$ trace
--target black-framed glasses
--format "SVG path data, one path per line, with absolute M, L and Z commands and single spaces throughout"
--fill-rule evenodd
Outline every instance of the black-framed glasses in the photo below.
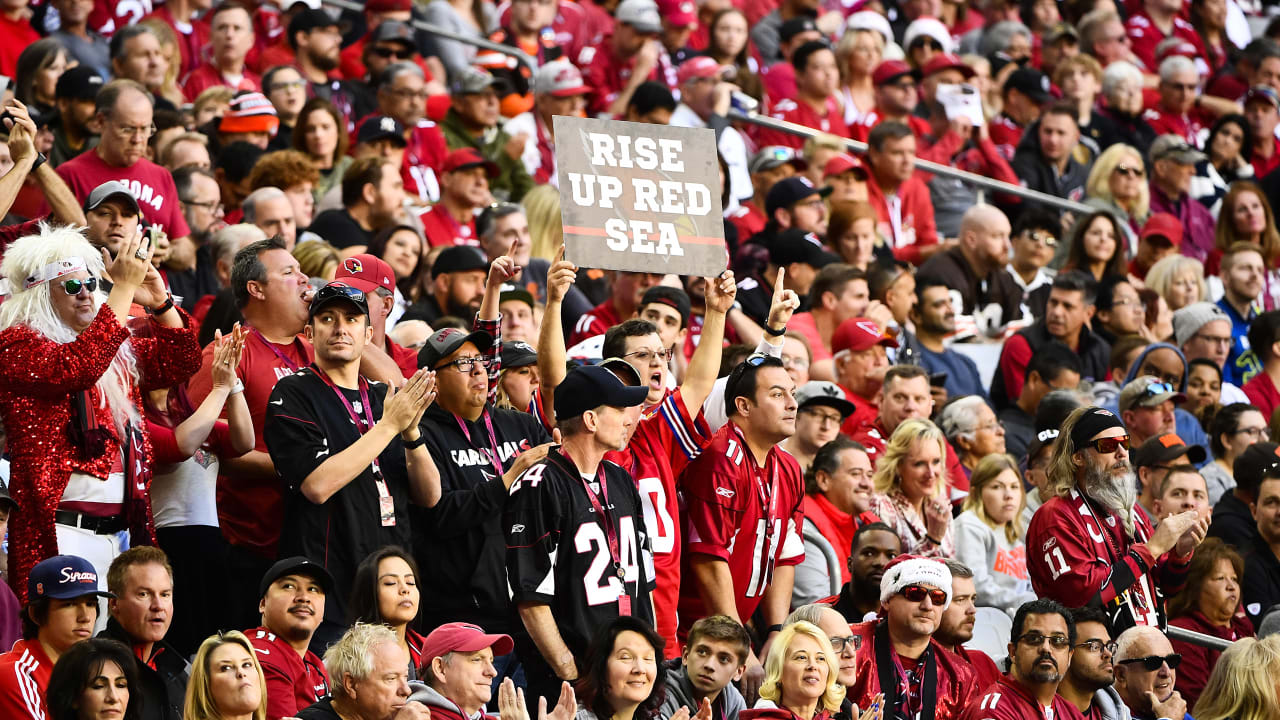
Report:
M 831 637 L 829 639 L 833 649 L 837 653 L 841 653 L 847 648 L 851 650 L 856 650 L 858 645 L 856 636 L 850 635 L 849 636 Z
M 82 290 L 87 290 L 90 294 L 96 291 L 99 282 L 98 278 L 92 276 L 82 280 L 74 278 L 68 279 L 59 284 L 60 286 L 68 296 L 78 296 Z
M 665 363 L 669 361 L 674 353 L 669 349 L 663 349 L 656 352 L 648 349 L 645 349 L 623 354 L 622 358 L 634 357 L 641 363 L 647 365 L 652 364 L 655 358 L 661 363 Z
M 1164 665 L 1168 665 L 1170 670 L 1175 670 L 1180 664 L 1182 660 L 1182 656 L 1176 652 L 1165 656 L 1161 656 L 1155 655 L 1121 660 L 1116 664 L 1127 665 L 1141 663 L 1144 669 L 1151 673 L 1157 671 Z
M 487 364 L 484 358 L 480 356 L 474 356 L 472 357 L 460 358 L 436 367 L 436 371 L 452 367 L 458 370 L 460 373 L 468 375 L 474 372 L 478 366 L 482 369 L 487 368 Z
M 1046 640 L 1054 649 L 1064 649 L 1070 647 L 1070 638 L 1064 635 L 1044 635 L 1038 632 L 1033 631 L 1025 633 L 1017 639 L 1017 642 L 1025 645 L 1029 647 L 1040 647 Z
M 1102 438 L 1091 441 L 1088 445 L 1093 448 L 1099 453 L 1105 455 L 1114 454 L 1118 449 L 1122 447 L 1126 450 L 1130 450 L 1130 436 L 1126 434 L 1117 436 Z
M 1075 645 L 1077 649 L 1083 648 L 1096 653 L 1100 653 L 1105 650 L 1107 654 L 1114 655 L 1118 646 L 1115 641 L 1105 642 L 1098 639 L 1091 639 Z
M 1263 428 L 1241 428 L 1232 432 L 1233 435 L 1245 434 L 1249 435 L 1252 440 L 1256 442 L 1266 442 L 1270 440 L 1271 434 L 1269 428 L 1261 427 Z
M 211 201 L 203 202 L 191 200 L 181 200 L 182 203 L 189 206 L 204 208 L 209 212 L 216 215 L 220 212 L 225 212 L 225 205 L 220 201 Z
M 941 606 L 945 604 L 947 600 L 947 593 L 940 589 L 931 589 L 918 585 L 909 585 L 901 589 L 898 594 L 902 596 L 910 602 L 917 603 L 923 602 L 927 598 L 936 606 Z

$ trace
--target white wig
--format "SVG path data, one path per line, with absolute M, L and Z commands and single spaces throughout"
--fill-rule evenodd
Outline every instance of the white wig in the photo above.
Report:
M 79 335 L 59 317 L 51 302 L 51 282 L 41 282 L 29 288 L 25 287 L 25 279 L 39 272 L 48 264 L 71 257 L 82 257 L 89 275 L 101 278 L 104 268 L 101 252 L 88 241 L 81 230 L 70 226 L 57 226 L 41 223 L 38 234 L 20 238 L 7 247 L 0 265 L 0 274 L 9 286 L 9 297 L 0 306 L 0 330 L 23 325 L 55 342 L 66 344 L 74 341 Z M 131 389 L 138 381 L 136 361 L 130 341 L 126 340 L 120 347 L 109 369 L 97 383 L 101 405 L 110 407 L 119 438 L 124 438 L 124 427 L 127 422 L 140 427 L 141 418 L 131 396 Z M 99 310 L 108 295 L 100 285 L 93 295 L 94 310 Z

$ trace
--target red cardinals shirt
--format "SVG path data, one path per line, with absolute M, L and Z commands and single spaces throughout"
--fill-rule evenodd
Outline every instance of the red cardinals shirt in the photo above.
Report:
M 0 656 L 0 717 L 12 720 L 44 720 L 47 716 L 46 691 L 54 664 L 46 655 L 38 640 L 18 640 L 10 651 Z
M 247 633 L 256 653 L 266 681 L 268 720 L 297 716 L 299 712 L 325 697 L 329 692 L 329 679 L 321 659 L 309 650 L 302 656 L 287 642 L 264 627 L 259 627 Z
M 828 97 L 825 102 L 825 112 L 820 114 L 808 103 L 787 98 L 780 100 L 773 106 L 770 116 L 777 119 L 799 124 L 842 137 L 850 137 L 850 132 L 842 117 L 842 112 L 835 97 Z M 804 147 L 804 137 L 775 130 L 760 129 L 757 133 L 757 146 L 785 146 L 800 149 Z
M 447 153 L 446 142 L 441 130 L 435 123 L 425 119 L 419 121 L 410 133 L 402 167 L 402 173 L 406 194 L 415 195 L 424 203 L 433 203 L 439 200 L 440 190 L 435 168 L 443 167 Z
M 184 96 L 188 102 L 192 102 L 205 90 L 212 87 L 226 86 L 235 91 L 247 90 L 254 91 L 261 91 L 261 78 L 246 67 L 238 81 L 234 84 L 230 83 L 216 67 L 206 62 L 200 65 L 190 72 L 181 84 Z
M 1131 41 L 1132 52 L 1143 65 L 1145 70 L 1150 73 L 1155 73 L 1159 65 L 1156 61 L 1156 49 L 1160 42 L 1169 37 L 1177 37 L 1193 45 L 1196 50 L 1197 66 L 1204 65 L 1201 75 L 1207 74 L 1207 64 L 1202 60 L 1207 54 L 1204 45 L 1194 27 L 1181 17 L 1174 17 L 1172 31 L 1167 35 L 1153 23 L 1149 15 L 1144 10 L 1140 10 L 1129 17 L 1125 24 L 1125 30 Z
M 1001 154 L 1006 160 L 1011 160 L 1022 138 L 1024 128 L 1005 114 L 1001 113 L 992 119 L 988 129 L 990 140 L 994 143 Z
M 1058 694 L 1054 695 L 1051 705 L 1047 707 L 1040 704 L 1037 698 L 1020 681 L 1008 676 L 1001 676 L 970 704 L 962 716 L 961 720 L 1083 720 L 1083 716 L 1074 705 Z
M 727 219 L 737 229 L 739 243 L 745 243 L 753 236 L 762 231 L 767 223 L 767 219 L 762 210 L 752 201 L 739 206 L 730 212 Z
M 682 575 L 693 577 L 687 566 L 689 555 L 704 555 L 727 562 L 733 581 L 738 617 L 745 620 L 751 617 L 771 583 L 775 566 L 797 565 L 805 559 L 802 537 L 804 482 L 799 464 L 792 455 L 776 446 L 769 450 L 763 468 L 757 464 L 740 430 L 732 420 L 717 431 L 703 453 L 686 468 L 681 480 L 685 503 L 686 529 Z M 679 601 L 680 629 L 683 634 L 693 622 L 707 614 L 695 582 L 687 582 L 682 585 Z
M 584 48 L 579 55 L 577 65 L 582 71 L 585 86 L 592 89 L 587 96 L 587 112 L 592 115 L 604 113 L 630 81 L 636 58 L 620 58 L 613 52 L 611 33 L 603 35 L 598 43 Z M 651 80 L 659 80 L 657 63 L 646 79 Z
M 96 151 L 90 150 L 58 166 L 56 171 L 83 205 L 91 191 L 107 181 L 118 181 L 127 186 L 138 201 L 143 218 L 149 223 L 159 225 L 172 239 L 190 235 L 190 230 L 182 213 L 176 188 L 171 174 L 162 167 L 144 158 L 129 167 L 116 167 L 106 164 Z M 37 214 L 44 215 L 44 210 Z
M 586 339 L 604 334 L 611 327 L 622 322 L 610 298 L 587 313 L 579 318 L 567 342 L 567 347 L 571 347 Z
M 430 247 L 463 245 L 479 247 L 479 241 L 476 232 L 474 215 L 464 224 L 457 221 L 442 204 L 435 204 L 419 216 L 424 228 L 424 235 Z
M 667 394 L 661 402 L 645 410 L 625 451 L 608 453 L 605 458 L 629 471 L 637 484 L 654 559 L 656 586 L 653 597 L 658 632 L 666 639 L 667 658 L 678 657 L 680 649 L 676 641 L 677 611 L 681 578 L 680 567 L 681 533 L 678 476 L 711 440 L 711 431 L 699 407 L 696 418 L 690 415 L 682 398 L 681 389 Z
M 1155 132 L 1157 136 L 1165 134 L 1173 134 L 1183 138 L 1186 142 L 1194 147 L 1201 147 L 1201 135 L 1206 135 L 1214 120 L 1213 116 L 1194 108 L 1190 112 L 1180 115 L 1167 112 L 1157 105 L 1144 111 L 1142 117 Z

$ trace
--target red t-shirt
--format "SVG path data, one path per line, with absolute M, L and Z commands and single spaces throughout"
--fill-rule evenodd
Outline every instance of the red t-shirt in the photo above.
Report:
M 1273 135 L 1272 139 L 1273 149 L 1270 156 L 1264 158 L 1255 148 L 1252 154 L 1252 165 L 1254 169 L 1254 177 L 1260 179 L 1265 177 L 1278 167 L 1280 167 L 1280 139 L 1276 139 Z
M 329 679 L 321 659 L 309 650 L 302 656 L 288 643 L 265 627 L 259 627 L 246 633 L 255 651 L 266 682 L 268 720 L 297 716 L 299 712 L 325 697 L 329 692 Z
M 1139 11 L 1129 17 L 1125 24 L 1126 32 L 1131 41 L 1131 49 L 1136 58 L 1143 64 L 1146 71 L 1152 73 L 1157 72 L 1156 49 L 1160 42 L 1169 37 L 1177 37 L 1193 45 L 1196 50 L 1196 58 L 1205 58 L 1207 54 L 1199 35 L 1191 24 L 1181 17 L 1174 17 L 1172 32 L 1167 36 L 1153 23 L 1145 11 Z
M 802 535 L 804 483 L 800 466 L 793 456 L 775 446 L 770 450 L 763 468 L 758 466 L 738 428 L 731 420 L 715 434 L 703 453 L 687 467 L 680 480 L 685 502 L 686 531 L 683 555 L 685 564 L 692 553 L 727 561 L 733 581 L 738 617 L 744 621 L 751 617 L 771 583 L 775 566 L 797 565 L 805 558 Z M 696 582 L 683 583 L 679 601 L 680 627 L 682 634 L 698 619 L 707 615 Z M 682 567 L 682 575 L 691 578 L 693 574 Z
M 476 233 L 474 216 L 465 224 L 459 224 L 442 204 L 435 204 L 419 216 L 423 225 L 425 238 L 431 247 L 456 245 L 479 246 L 479 241 Z
M 605 112 L 629 82 L 636 59 L 635 57 L 624 59 L 618 57 L 613 51 L 611 33 L 603 35 L 597 44 L 585 47 L 579 55 L 577 65 L 581 69 L 586 87 L 591 88 L 591 92 L 587 96 L 587 110 L 589 114 L 596 115 Z M 659 80 L 657 63 L 648 76 L 647 80 Z
M 1242 390 L 1252 405 L 1259 409 L 1265 418 L 1271 418 L 1277 406 L 1280 406 L 1280 391 L 1266 372 L 1259 372 L 1242 386 Z
M 820 114 L 807 103 L 788 98 L 781 99 L 773 106 L 770 116 L 777 119 L 795 123 L 842 137 L 850 137 L 850 131 L 844 122 L 839 104 L 834 97 L 827 97 L 825 113 Z M 775 130 L 760 129 L 757 133 L 757 146 L 780 145 L 799 149 L 803 147 L 804 137 Z
M 263 483 L 231 475 L 219 474 L 217 496 L 219 521 L 224 535 L 232 544 L 242 546 L 265 556 L 274 557 L 281 529 L 283 513 L 283 489 L 279 483 Z M 312 345 L 299 337 L 287 345 L 271 344 L 256 332 L 250 332 L 245 344 L 237 375 L 244 385 L 245 399 L 250 411 L 255 435 L 255 450 L 266 453 L 267 449 L 263 430 L 268 400 L 277 381 L 312 362 L 314 355 Z M 214 344 L 210 343 L 203 351 L 201 369 L 189 380 L 188 391 L 192 404 L 198 407 L 210 392 Z
M 656 587 L 653 593 L 657 629 L 667 642 L 665 650 L 667 658 L 679 657 L 680 648 L 676 640 L 678 599 L 680 586 L 681 514 L 677 477 L 711 439 L 711 433 L 699 407 L 696 419 L 688 413 L 679 388 L 667 395 L 660 403 L 645 410 L 625 451 L 608 453 L 604 458 L 629 471 L 637 483 L 654 560 Z
M 739 244 L 745 243 L 753 236 L 762 231 L 767 223 L 767 219 L 761 209 L 753 201 L 737 206 L 728 217 L 729 222 L 737 228 Z
M 833 355 L 828 347 L 829 338 L 822 337 L 817 329 L 815 320 L 811 312 L 806 311 L 793 315 L 788 325 L 788 329 L 796 331 L 803 335 L 808 341 L 814 362 L 831 359 Z
M 11 78 L 16 76 L 17 63 L 19 55 L 29 45 L 39 40 L 40 36 L 31 26 L 27 19 L 13 20 L 0 13 L 0 73 Z
M 433 203 L 439 200 L 440 190 L 435 168 L 443 167 L 447 151 L 446 142 L 441 130 L 435 123 L 425 119 L 419 121 L 410 133 L 402 165 L 402 175 L 404 182 L 405 192 L 410 195 L 416 194 L 423 203 Z
M 1201 147 L 1201 142 L 1200 136 L 1205 133 L 1215 120 L 1212 115 L 1193 107 L 1187 114 L 1177 115 L 1167 112 L 1157 105 L 1144 110 L 1142 117 L 1155 132 L 1157 136 L 1165 134 L 1173 134 L 1182 138 L 1194 147 Z
M 403 376 L 407 379 L 417 372 L 418 366 L 417 361 L 418 355 L 418 351 L 413 349 L 400 346 L 387 337 L 385 341 L 388 354 L 400 369 Z
M 0 656 L 0 716 L 9 720 L 45 720 L 47 714 L 46 691 L 54 664 L 47 656 L 38 640 L 18 640 L 10 651 Z
M 91 191 L 103 183 L 114 180 L 119 181 L 128 187 L 137 200 L 144 218 L 151 224 L 159 225 L 172 238 L 181 238 L 191 234 L 181 210 L 177 191 L 171 174 L 162 167 L 144 158 L 128 168 L 110 166 L 94 151 L 88 151 L 56 167 L 56 171 L 83 205 Z
M 566 346 L 571 347 L 589 338 L 604 334 L 609 328 L 622 322 L 613 304 L 612 299 L 607 299 L 588 313 L 580 317 L 568 339 Z
M 189 73 L 181 84 L 185 98 L 188 102 L 192 102 L 205 90 L 212 87 L 222 86 L 231 87 L 234 91 L 244 90 L 261 91 L 261 77 L 246 67 L 238 83 L 233 85 L 227 81 L 219 70 L 209 63 L 205 62 L 197 67 Z

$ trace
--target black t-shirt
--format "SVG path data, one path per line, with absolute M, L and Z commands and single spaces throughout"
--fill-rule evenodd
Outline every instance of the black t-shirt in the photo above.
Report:
M 507 534 L 507 562 L 514 602 L 549 604 L 563 639 L 580 666 L 595 631 L 620 615 L 620 591 L 630 597 L 630 614 L 650 624 L 654 621 L 649 595 L 655 584 L 652 555 L 638 491 L 630 473 L 607 460 L 600 465 L 608 492 L 596 495 L 602 507 L 612 516 L 625 580 L 620 581 L 612 561 L 604 523 L 598 518 L 587 491 L 588 482 L 558 447 L 551 450 L 545 460 L 529 468 L 513 485 L 503 521 Z M 590 481 L 597 493 L 599 474 Z
M 410 541 L 409 488 L 405 450 L 398 436 L 377 456 L 387 491 L 394 503 L 394 526 L 382 526 L 378 485 L 371 467 L 363 468 L 362 473 L 322 504 L 314 504 L 301 493 L 302 480 L 329 458 L 359 440 L 360 434 L 343 404 L 311 366 L 278 381 L 271 394 L 264 423 L 264 436 L 271 458 L 285 488 L 284 516 L 279 551 L 282 558 L 299 554 L 325 566 L 335 579 L 336 591 L 327 597 L 325 618 L 345 625 L 348 620 L 345 605 L 357 565 L 370 553 L 392 543 L 408 547 Z M 368 391 L 373 423 L 381 418 L 386 385 L 370 382 Z M 357 413 L 368 421 L 359 390 L 340 389 Z
M 490 632 L 517 632 L 520 628 L 510 601 L 506 569 L 504 529 L 501 520 L 509 492 L 490 459 L 493 446 L 483 415 L 474 422 L 465 422 L 466 434 L 455 415 L 433 405 L 425 414 L 420 427 L 441 477 L 441 499 L 434 508 L 415 508 L 415 551 L 422 574 L 433 582 L 420 584 L 424 630 L 449 621 L 466 620 L 480 625 Z M 551 440 L 543 426 L 529 413 L 487 407 L 504 473 L 522 451 Z
M 325 211 L 316 216 L 308 230 L 314 233 L 336 248 L 340 249 L 354 246 L 369 245 L 373 238 L 373 233 L 365 230 L 359 225 L 345 208 L 338 208 Z

